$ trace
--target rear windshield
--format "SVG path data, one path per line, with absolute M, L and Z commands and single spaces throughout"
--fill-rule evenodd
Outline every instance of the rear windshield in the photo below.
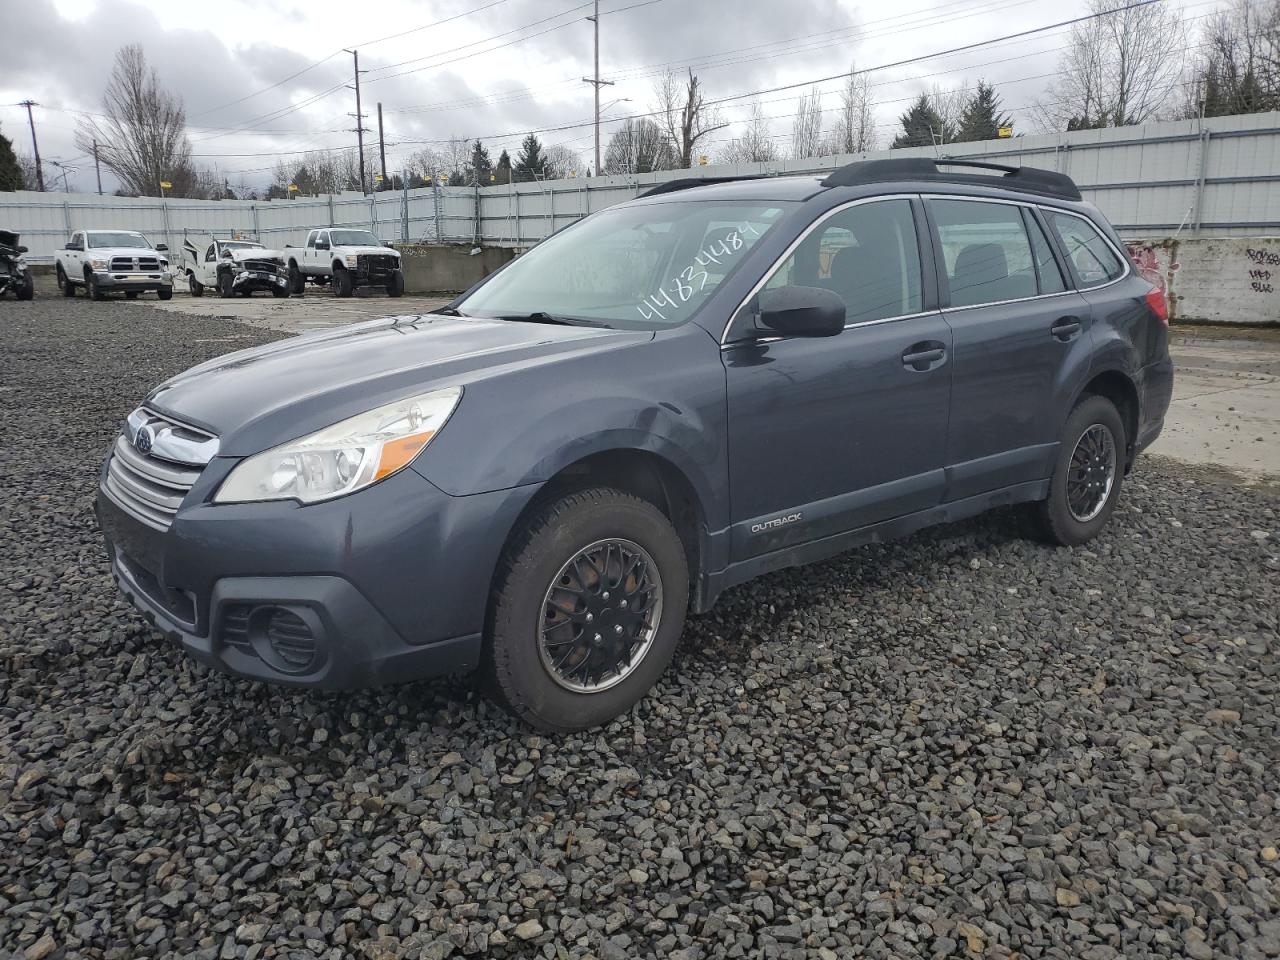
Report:
M 661 329 L 685 323 L 725 279 L 738 270 L 748 250 L 770 231 L 795 204 L 782 201 L 705 201 L 655 203 L 606 209 L 545 240 L 500 272 L 457 306 L 466 315 L 486 317 L 521 316 L 536 312 L 591 321 L 623 329 Z
M 87 246 L 91 248 L 150 248 L 150 244 L 141 234 L 121 232 L 92 232 L 87 234 L 88 239 Z

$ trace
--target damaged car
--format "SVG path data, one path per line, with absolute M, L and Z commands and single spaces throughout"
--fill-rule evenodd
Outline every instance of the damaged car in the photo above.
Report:
M 19 244 L 19 233 L 0 229 L 0 296 L 12 291 L 19 300 L 32 300 L 34 296 L 34 282 L 24 256 L 28 247 Z
M 255 291 L 266 290 L 276 297 L 288 297 L 290 292 L 288 276 L 281 251 L 267 248 L 258 241 L 236 238 L 227 239 L 211 237 L 198 244 L 189 238 L 183 242 L 184 268 L 192 297 L 203 297 L 206 288 L 214 288 L 220 297 L 249 296 Z

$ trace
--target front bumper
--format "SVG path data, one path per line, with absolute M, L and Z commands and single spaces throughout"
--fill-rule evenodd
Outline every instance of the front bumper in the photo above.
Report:
M 107 544 L 112 576 L 124 594 L 161 633 L 198 661 L 223 672 L 282 684 L 327 689 L 367 687 L 474 669 L 478 663 L 490 581 L 508 530 L 533 492 L 529 487 L 470 497 L 449 497 L 410 469 L 349 497 L 304 507 L 292 502 L 214 505 L 204 502 L 235 461 L 214 459 L 164 532 L 136 519 L 99 486 L 96 510 Z
M 148 273 L 94 271 L 93 276 L 101 289 L 155 290 L 167 287 L 172 287 L 173 282 L 170 274 L 162 272 Z
M 253 271 L 239 271 L 233 278 L 233 288 L 237 291 L 247 291 L 281 289 L 286 289 L 288 285 L 288 276 L 282 273 L 275 274 Z

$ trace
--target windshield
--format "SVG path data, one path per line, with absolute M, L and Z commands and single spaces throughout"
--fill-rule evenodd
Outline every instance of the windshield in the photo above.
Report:
M 362 230 L 330 230 L 331 244 L 342 246 L 382 246 L 382 242 L 374 236 L 371 232 Z
M 223 249 L 264 249 L 261 243 L 245 241 L 219 241 L 220 245 Z
M 748 250 L 776 225 L 793 202 L 683 200 L 613 208 L 600 212 L 537 245 L 457 305 L 464 315 L 486 317 L 519 317 L 538 312 L 564 318 L 590 320 L 625 329 L 662 329 L 687 322 L 718 286 L 738 268 Z
M 87 234 L 89 248 L 141 248 L 148 249 L 152 246 L 141 234 L 124 232 L 92 232 Z

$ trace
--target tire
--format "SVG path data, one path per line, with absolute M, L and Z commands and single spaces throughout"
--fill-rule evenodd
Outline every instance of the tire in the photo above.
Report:
M 136 300 L 139 295 L 139 291 L 135 290 L 129 290 L 125 292 L 127 300 Z
M 16 287 L 16 296 L 19 301 L 33 301 L 35 292 L 34 281 L 30 273 L 26 273 L 23 282 Z
M 197 298 L 204 297 L 205 286 L 195 278 L 194 272 L 188 273 L 189 291 L 191 296 Z
M 105 294 L 100 287 L 96 279 L 91 272 L 86 271 L 86 285 L 90 298 L 95 301 L 102 301 L 106 299 Z
M 399 298 L 403 296 L 404 292 L 404 277 L 402 271 L 397 268 L 393 273 L 385 287 L 387 295 L 392 298 Z
M 1119 497 L 1125 471 L 1126 433 L 1123 422 L 1114 404 L 1105 397 L 1090 395 L 1081 399 L 1069 416 L 1063 429 L 1060 448 L 1051 479 L 1049 497 L 1037 505 L 1036 516 L 1042 537 L 1049 542 L 1065 546 L 1077 546 L 1095 537 L 1105 525 L 1113 512 Z M 1102 462 L 1109 457 L 1110 466 L 1105 468 Z
M 168 301 L 172 299 L 173 295 L 173 290 L 172 286 L 157 288 L 157 295 L 159 300 L 164 301 Z
M 286 298 L 290 296 L 290 290 L 287 286 L 283 288 L 277 285 L 271 287 L 271 292 L 274 298 Z
M 289 280 L 289 291 L 294 295 L 298 296 L 303 295 L 305 288 L 305 277 L 298 268 L 296 263 L 290 263 L 288 268 Z
M 63 296 L 67 298 L 74 298 L 76 294 L 76 286 L 66 275 L 60 263 L 56 269 L 57 283 Z
M 333 287 L 334 295 L 338 297 L 352 297 L 354 290 L 354 283 L 350 273 L 345 267 L 337 267 L 334 272 L 333 277 Z
M 627 711 L 646 695 L 671 661 L 683 628 L 688 605 L 689 581 L 685 551 L 677 533 L 662 512 L 648 502 L 613 489 L 593 488 L 565 496 L 546 505 L 516 531 L 501 560 L 490 600 L 481 660 L 482 682 L 492 698 L 520 720 L 542 731 L 566 733 L 602 725 Z M 603 672 L 592 689 L 584 689 L 582 677 L 570 677 L 553 663 L 551 649 L 566 648 L 566 657 L 599 655 L 608 661 L 614 653 L 609 627 L 624 637 L 624 629 L 646 634 L 646 645 L 633 649 L 634 662 Z M 594 643 L 585 637 L 587 621 L 568 618 L 546 632 L 552 646 L 544 646 L 544 626 L 551 596 L 556 595 L 558 608 L 575 595 L 583 609 L 578 616 L 591 618 L 590 607 L 600 608 Z M 612 600 L 601 587 L 600 566 L 605 569 L 604 586 L 621 568 L 625 551 L 645 563 L 648 593 L 637 584 L 630 594 L 621 583 L 614 583 Z M 647 628 L 633 608 L 624 614 L 627 599 L 618 600 L 620 589 L 624 598 L 640 597 L 649 606 Z M 594 548 L 597 564 L 578 564 L 593 585 L 570 571 L 571 561 Z
M 235 293 L 233 283 L 233 279 L 229 271 L 223 271 L 218 274 L 217 281 L 217 285 L 219 296 L 225 299 L 229 299 L 233 297 Z

